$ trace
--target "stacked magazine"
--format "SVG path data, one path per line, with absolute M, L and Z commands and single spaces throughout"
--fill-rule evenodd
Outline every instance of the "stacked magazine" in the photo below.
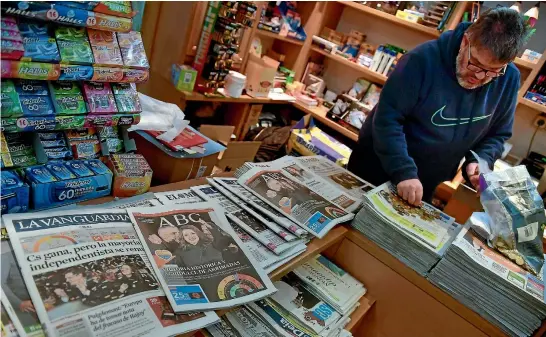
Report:
M 445 251 L 460 231 L 461 227 L 455 223 L 453 218 L 425 203 L 418 207 L 412 206 L 398 196 L 395 186 L 388 182 L 375 188 L 367 193 L 364 198 L 364 206 L 352 222 L 352 226 L 389 253 L 420 274 L 425 276 L 440 259 Z
M 445 291 L 511 336 L 529 336 L 540 327 L 541 323 L 546 317 L 545 290 L 543 276 L 537 277 L 522 269 L 503 255 L 489 247 L 481 237 L 466 225 L 461 231 L 440 262 L 433 268 L 428 277 L 431 282 Z

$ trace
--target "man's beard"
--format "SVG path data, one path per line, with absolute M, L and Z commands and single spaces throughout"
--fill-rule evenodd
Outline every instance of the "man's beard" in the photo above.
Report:
M 490 82 L 492 78 L 486 77 L 485 83 L 482 79 L 481 81 L 475 84 L 472 84 L 468 82 L 464 79 L 462 63 L 463 63 L 462 56 L 461 52 L 460 51 L 456 59 L 456 77 L 459 84 L 461 86 L 466 89 L 472 90 L 484 85 Z

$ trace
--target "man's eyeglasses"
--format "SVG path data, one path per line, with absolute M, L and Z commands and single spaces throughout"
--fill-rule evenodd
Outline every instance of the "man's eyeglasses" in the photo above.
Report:
M 485 73 L 485 76 L 492 78 L 503 76 L 505 73 L 507 65 L 504 66 L 500 71 L 496 72 L 484 69 L 470 62 L 471 56 L 471 46 L 469 42 L 468 45 L 468 54 L 467 69 L 477 74 L 484 73 Z

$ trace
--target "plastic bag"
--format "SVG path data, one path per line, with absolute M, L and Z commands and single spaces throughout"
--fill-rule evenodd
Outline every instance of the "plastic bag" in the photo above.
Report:
M 481 204 L 492 220 L 490 224 L 491 233 L 489 244 L 521 267 L 536 275 L 540 275 L 544 260 L 542 240 L 546 219 L 543 202 L 525 166 L 519 166 L 496 172 L 491 172 L 480 175 Z
M 140 93 L 138 93 L 142 109 L 140 122 L 137 124 L 130 127 L 128 131 L 144 130 L 159 131 L 165 131 L 161 135 L 155 138 L 168 142 L 172 141 L 189 123 L 189 121 L 184 120 L 185 115 L 177 105 L 161 101 Z

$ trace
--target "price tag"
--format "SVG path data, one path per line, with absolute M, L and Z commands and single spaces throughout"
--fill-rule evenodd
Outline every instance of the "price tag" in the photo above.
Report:
M 51 9 L 46 12 L 46 18 L 53 21 L 57 20 L 59 16 L 59 14 L 56 9 Z

